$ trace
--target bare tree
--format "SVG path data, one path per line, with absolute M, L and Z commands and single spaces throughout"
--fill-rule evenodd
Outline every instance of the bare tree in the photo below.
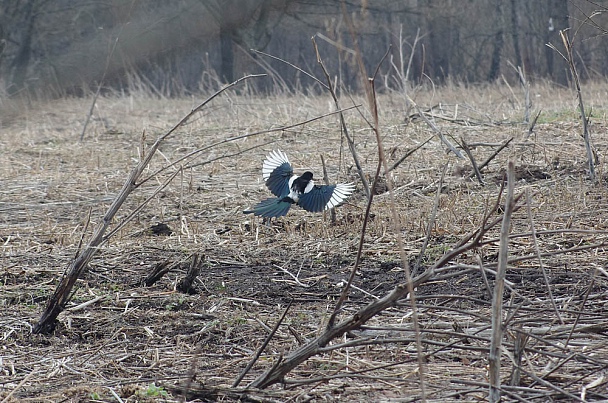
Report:
M 519 0 L 511 0 L 510 4 L 511 6 L 511 22 L 510 26 L 514 57 L 515 61 L 515 65 L 522 67 L 522 59 L 520 47 L 519 18 Z
M 485 0 L 466 2 L 455 0 L 378 0 L 373 2 L 314 0 L 176 0 L 169 3 L 158 0 L 115 2 L 72 0 L 32 0 L 14 1 L 0 0 L 0 72 L 5 93 L 18 94 L 24 90 L 62 95 L 67 92 L 78 94 L 103 85 L 118 88 L 130 88 L 135 78 L 172 96 L 183 87 L 189 91 L 198 90 L 203 73 L 210 69 L 221 81 L 230 81 L 236 76 L 261 70 L 272 71 L 286 88 L 301 88 L 317 84 L 276 61 L 261 62 L 249 49 L 262 50 L 320 74 L 309 38 L 317 34 L 321 53 L 335 52 L 337 57 L 326 60 L 328 71 L 334 71 L 345 88 L 358 89 L 357 70 L 352 51 L 354 44 L 346 29 L 341 10 L 342 4 L 353 18 L 357 41 L 366 65 L 381 58 L 388 47 L 402 39 L 406 44 L 419 36 L 411 66 L 412 78 L 454 79 L 471 81 L 494 80 L 502 74 L 516 76 L 512 70 L 503 68 L 506 61 L 512 61 L 532 77 L 549 77 L 562 85 L 568 82 L 567 70 L 551 50 L 539 51 L 547 43 L 559 43 L 558 31 L 568 28 L 570 19 L 593 22 L 600 17 L 588 18 L 594 6 L 586 0 L 550 0 L 545 2 Z M 582 45 L 576 48 L 586 69 L 580 71 L 608 74 L 608 55 L 604 38 L 592 38 L 598 31 L 584 26 L 576 36 Z
M 220 55 L 220 75 L 226 82 L 232 82 L 234 77 L 234 43 L 240 45 L 246 49 L 253 48 L 264 48 L 270 37 L 268 30 L 272 11 L 280 10 L 280 14 L 274 18 L 280 19 L 282 13 L 290 2 L 289 0 L 249 0 L 207 1 L 200 1 L 203 6 L 213 17 L 219 28 Z
M 545 44 L 552 43 L 560 43 L 561 39 L 559 33 L 560 31 L 568 29 L 569 27 L 568 0 L 551 0 L 546 3 L 546 23 L 547 28 L 545 32 Z M 566 65 L 562 63 L 555 63 L 555 52 L 549 48 L 545 46 L 545 52 L 547 71 L 553 80 L 563 85 L 567 85 L 568 81 L 568 69 Z
M 495 8 L 496 12 L 495 17 L 496 32 L 494 39 L 492 55 L 490 68 L 488 76 L 488 81 L 493 81 L 499 77 L 500 73 L 501 58 L 504 42 L 504 27 L 505 21 L 504 19 L 503 0 L 495 0 Z

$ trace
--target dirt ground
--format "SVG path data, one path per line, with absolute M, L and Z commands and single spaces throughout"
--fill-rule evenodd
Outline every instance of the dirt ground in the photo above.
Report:
M 0 338 L 0 402 L 290 401 L 483 401 L 487 400 L 492 291 L 498 258 L 499 223 L 484 236 L 482 245 L 452 259 L 415 290 L 416 316 L 408 298 L 370 319 L 365 325 L 332 341 L 330 347 L 300 364 L 279 383 L 262 390 L 244 390 L 276 362 L 322 333 L 356 261 L 367 199 L 336 114 L 310 121 L 334 109 L 330 96 L 287 96 L 261 97 L 228 92 L 212 102 L 164 142 L 142 178 L 150 178 L 135 190 L 112 221 L 110 231 L 135 212 L 135 216 L 102 246 L 76 285 L 72 298 L 51 334 L 31 333 L 62 275 L 97 226 L 133 168 L 150 145 L 205 98 L 159 99 L 144 95 L 99 98 L 83 141 L 79 140 L 92 99 L 68 99 L 28 105 L 3 105 L 0 145 Z M 482 171 L 483 187 L 475 177 L 469 160 L 449 153 L 427 123 L 408 108 L 399 94 L 379 95 L 380 134 L 389 167 L 430 137 L 376 186 L 359 267 L 339 321 L 392 291 L 406 276 L 399 244 L 414 275 L 419 275 L 481 224 L 485 213 L 496 203 L 508 159 L 515 163 L 520 208 L 513 216 L 503 308 L 502 386 L 505 401 L 599 401 L 608 399 L 608 326 L 607 277 L 608 191 L 605 172 L 608 85 L 596 83 L 583 87 L 597 162 L 597 182 L 590 181 L 575 92 L 546 85 L 532 86 L 532 117 L 541 112 L 532 134 L 525 123 L 522 89 L 503 86 L 466 87 L 454 85 L 410 94 L 452 144 L 465 140 L 479 165 L 509 139 L 514 138 Z M 261 179 L 261 163 L 273 148 L 285 151 L 296 171 L 312 170 L 319 179 L 324 175 L 320 157 L 324 156 L 330 181 L 355 182 L 357 190 L 347 203 L 336 209 L 335 225 L 328 214 L 309 214 L 296 207 L 287 216 L 268 223 L 241 212 L 270 195 Z M 342 108 L 361 104 L 344 115 L 365 175 L 371 184 L 378 162 L 378 142 L 367 121 L 371 119 L 364 100 L 342 98 Z M 189 294 L 176 290 L 194 256 L 202 257 L 201 270 Z M 288 313 L 260 356 L 235 389 L 233 383 L 255 355 L 289 304 Z M 148 287 L 145 280 L 161 264 L 171 269 Z M 202 147 L 203 151 L 159 173 L 160 169 Z M 182 166 L 176 177 L 160 192 L 156 189 Z M 158 223 L 167 224 L 169 231 L 152 231 Z M 249 133 L 249 137 L 222 142 Z

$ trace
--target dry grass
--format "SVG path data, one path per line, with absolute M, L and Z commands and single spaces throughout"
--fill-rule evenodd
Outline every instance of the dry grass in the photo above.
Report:
M 286 320 L 242 385 L 248 384 L 275 360 L 316 335 L 329 315 L 354 260 L 365 202 L 360 190 L 338 213 L 338 225 L 330 226 L 328 217 L 295 210 L 269 227 L 241 211 L 268 195 L 261 180 L 261 161 L 268 150 L 279 148 L 287 152 L 295 168 L 322 173 L 319 153 L 324 153 L 332 180 L 350 181 L 358 178 L 334 116 L 296 128 L 228 143 L 200 156 L 199 163 L 252 147 L 261 148 L 186 170 L 100 252 L 78 284 L 73 300 L 53 336 L 32 335 L 30 331 L 82 238 L 90 235 L 91 225 L 84 229 L 89 208 L 93 225 L 99 220 L 137 160 L 143 130 L 148 145 L 198 103 L 198 99 L 171 100 L 132 96 L 100 99 L 84 142 L 77 142 L 90 102 L 82 99 L 62 100 L 4 114 L 0 144 L 0 250 L 1 299 L 0 397 L 12 401 L 118 401 L 177 401 L 186 378 L 219 390 L 221 400 L 236 399 L 227 389 L 257 350 L 289 301 L 295 301 Z M 530 335 L 522 358 L 522 384 L 506 389 L 508 401 L 517 395 L 533 401 L 570 400 L 596 379 L 599 384 L 586 390 L 586 399 L 601 400 L 607 395 L 604 371 L 607 366 L 605 276 L 605 244 L 608 232 L 607 191 L 604 179 L 596 185 L 586 181 L 584 151 L 574 93 L 545 86 L 532 87 L 533 108 L 544 110 L 534 133 L 526 142 L 527 127 L 515 123 L 524 115 L 519 88 L 498 87 L 468 88 L 455 85 L 415 94 L 420 106 L 434 106 L 438 126 L 456 139 L 463 135 L 479 162 L 494 148 L 482 145 L 516 138 L 484 171 L 486 187 L 468 178 L 470 165 L 444 153 L 438 140 L 431 141 L 392 172 L 406 251 L 414 263 L 422 245 L 443 164 L 449 166 L 436 220 L 423 265 L 431 264 L 465 234 L 477 228 L 487 206 L 494 202 L 507 158 L 515 161 L 520 180 L 515 192 L 530 190 L 537 241 L 562 323 L 553 309 L 536 257 L 510 263 L 504 309 L 509 318 L 503 356 L 503 385 L 508 385 L 514 336 L 518 330 Z M 426 382 L 429 401 L 482 400 L 487 397 L 486 368 L 489 343 L 490 294 L 476 265 L 480 258 L 488 269 L 496 268 L 497 241 L 453 262 L 453 267 L 418 289 L 419 318 L 426 358 Z M 408 302 L 373 319 L 366 328 L 341 340 L 375 342 L 337 349 L 307 361 L 285 380 L 285 386 L 252 393 L 252 398 L 272 401 L 303 400 L 402 401 L 419 398 L 416 352 Z M 230 95 L 219 99 L 161 147 L 162 154 L 152 162 L 150 173 L 198 147 L 232 136 L 306 120 L 332 109 L 331 97 L 293 97 L 259 98 Z M 344 316 L 388 292 L 404 278 L 388 211 L 388 194 L 376 195 L 364 250 L 364 260 Z M 392 162 L 431 134 L 421 120 L 407 121 L 400 96 L 384 95 L 379 98 L 381 131 Z M 185 270 L 176 268 L 151 287 L 142 287 L 141 282 L 159 262 L 186 260 L 193 253 L 204 253 L 205 264 L 192 296 L 173 290 Z M 596 84 L 582 88 L 593 114 L 591 136 L 601 159 L 597 173 L 603 176 L 608 86 Z M 373 134 L 356 110 L 345 114 L 366 171 L 372 174 L 378 157 Z M 510 247 L 511 258 L 536 254 L 531 236 L 513 237 Z M 119 213 L 119 220 L 152 193 L 162 177 L 138 190 Z M 530 223 L 524 208 L 513 216 L 512 234 L 529 233 Z M 153 236 L 145 230 L 158 222 L 167 223 L 175 232 L 170 236 Z M 560 253 L 583 245 L 589 249 Z

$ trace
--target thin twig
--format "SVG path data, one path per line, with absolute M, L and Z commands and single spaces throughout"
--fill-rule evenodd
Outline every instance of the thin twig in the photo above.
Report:
M 252 359 L 243 370 L 232 384 L 232 388 L 236 388 L 240 383 L 245 376 L 253 366 L 267 346 L 283 321 L 292 304 L 291 300 L 283 312 L 283 313 L 275 325 L 262 344 Z
M 526 207 L 529 223 L 530 221 L 530 229 L 531 237 L 537 257 L 540 268 L 542 272 L 544 281 L 547 288 L 548 293 L 552 306 L 559 321 L 563 326 L 564 322 L 560 314 L 554 298 L 548 277 L 542 258 L 540 248 L 537 241 L 537 236 L 531 209 L 531 199 L 529 189 L 526 189 Z
M 541 114 L 542 110 L 539 110 L 538 112 L 530 124 L 528 129 L 528 133 L 526 137 L 526 140 L 531 136 L 534 131 L 535 126 Z
M 584 402 L 584 400 L 573 394 L 555 385 L 550 382 L 543 379 L 537 376 L 533 372 L 522 370 L 522 372 L 526 375 L 530 377 L 537 382 L 568 397 L 574 401 Z
M 121 24 L 120 28 L 110 51 L 106 59 L 106 64 L 104 70 L 100 79 L 87 116 L 81 132 L 80 139 L 81 143 L 84 139 L 85 134 L 98 98 L 100 94 L 111 63 L 111 61 L 115 52 L 120 38 L 121 38 L 123 30 L 128 24 Z M 125 20 L 129 21 L 134 7 L 138 0 L 132 0 L 130 8 Z
M 289 66 L 302 73 L 316 82 L 324 88 L 328 90 L 330 89 L 328 85 L 310 73 L 296 65 L 276 56 L 257 50 L 251 49 L 252 52 L 268 57 L 288 65 Z
M 358 248 L 355 263 L 352 269 L 347 282 L 340 295 L 340 296 L 328 321 L 327 327 L 330 328 L 334 325 L 336 316 L 337 316 L 341 309 L 342 305 L 346 299 L 360 263 L 365 238 L 365 234 L 369 218 L 369 215 L 374 194 L 374 192 L 370 192 L 368 195 L 368 202 L 366 208 L 365 216 L 360 235 Z M 375 189 L 379 181 L 383 157 L 379 147 L 379 159 L 375 175 L 372 189 Z M 372 110 L 372 115 L 377 123 L 378 119 L 377 108 Z M 360 73 L 365 77 L 366 75 L 365 71 L 361 69 Z M 381 61 L 385 59 L 388 52 L 387 52 Z M 374 104 L 370 106 L 374 109 Z M 360 53 L 356 54 L 360 57 Z M 375 129 L 373 125 L 371 129 Z M 360 67 L 363 65 L 360 62 Z M 379 138 L 377 131 L 377 138 Z M 376 71 L 378 71 L 379 65 Z
M 120 396 L 115 392 L 113 388 L 109 387 L 107 387 L 107 388 L 117 401 L 119 403 L 124 403 L 124 402 Z
M 279 269 L 290 276 L 298 286 L 300 286 L 306 288 L 310 287 L 310 285 L 302 283 L 299 279 L 298 277 L 299 275 L 297 276 L 293 274 L 286 269 L 282 267 L 275 264 L 273 266 Z
M 580 118 L 581 116 L 583 127 L 583 136 L 588 159 L 589 177 L 593 182 L 595 179 L 595 169 L 594 158 L 590 138 L 588 127 L 588 120 L 586 116 L 585 111 L 581 88 L 579 75 L 576 68 L 573 53 L 573 45 L 567 33 L 568 29 L 566 29 L 559 32 L 561 38 L 565 49 L 565 53 L 560 52 L 556 47 L 556 46 L 550 43 L 546 45 L 557 52 L 567 63 L 575 84 L 579 106 Z
M 503 294 L 508 258 L 508 247 L 511 216 L 515 208 L 514 191 L 515 178 L 514 171 L 514 163 L 509 160 L 507 170 L 507 193 L 502 223 L 500 232 L 499 259 L 494 288 L 492 307 L 492 332 L 489 356 L 488 358 L 489 366 L 489 402 L 499 402 L 501 397 L 500 366 L 500 356 L 503 332 L 502 325 L 502 316 Z
M 34 368 L 23 378 L 19 384 L 15 386 L 7 396 L 3 399 L 1 403 L 6 403 L 10 401 L 12 401 L 12 397 L 16 391 L 22 387 L 37 371 L 38 373 L 38 369 Z
M 425 237 L 423 244 L 420 249 L 417 260 L 416 265 L 414 269 L 414 276 L 421 265 L 423 257 L 426 251 L 432 232 L 432 230 L 435 224 L 435 221 L 440 199 L 444 179 L 447 168 L 447 164 L 444 164 L 439 181 L 437 187 L 437 191 L 435 197 L 432 211 L 427 224 L 427 229 Z
M 332 111 L 325 114 L 321 115 L 292 124 L 269 129 L 262 130 L 231 137 L 212 143 L 191 152 L 181 157 L 167 165 L 159 169 L 139 182 L 134 186 L 140 186 L 151 179 L 156 177 L 160 173 L 177 164 L 202 152 L 215 148 L 220 145 L 264 134 L 276 132 L 284 132 L 295 127 L 303 126 L 311 122 L 349 110 L 358 108 L 359 105 L 355 105 L 336 111 Z M 201 163 L 184 165 L 184 170 L 196 166 L 204 165 L 222 158 L 224 157 L 217 157 Z M 238 155 L 239 153 L 225 155 L 225 159 L 235 155 Z
M 360 264 L 365 240 L 365 235 L 370 215 L 371 208 L 374 196 L 374 192 L 373 191 L 368 199 L 362 225 L 360 232 L 358 246 L 354 264 L 349 276 L 346 284 L 342 290 L 328 321 L 327 327 L 328 329 L 333 327 L 337 316 L 340 312 L 343 304 L 347 298 L 349 289 L 354 279 Z M 375 188 L 379 180 L 381 167 L 381 161 L 379 161 L 377 167 L 372 186 Z
M 508 63 L 515 71 L 518 75 L 521 85 L 524 91 L 525 104 L 524 105 L 524 123 L 530 123 L 530 111 L 531 107 L 530 92 L 530 85 L 526 78 L 525 73 L 521 66 L 516 66 L 509 61 Z
M 348 145 L 360 179 L 367 197 L 371 198 L 371 193 L 368 182 L 361 165 L 354 141 L 348 130 L 343 114 L 340 112 L 339 114 L 342 131 L 347 140 Z M 332 81 L 320 55 L 314 36 L 311 38 L 317 58 L 317 62 L 320 66 L 326 78 L 330 94 L 332 97 L 336 108 L 339 112 L 341 109 Z
M 201 355 L 203 348 L 204 343 L 197 343 L 196 350 L 190 361 L 190 366 L 188 369 L 188 376 L 182 390 L 182 398 L 179 400 L 184 403 L 188 401 L 188 390 L 189 390 L 193 380 L 196 379 L 196 369 L 198 360 Z
M 372 77 L 367 79 L 363 84 L 366 91 L 369 106 L 373 120 L 373 130 L 375 134 L 378 151 L 379 167 L 384 167 L 384 174 L 388 189 L 393 230 L 396 237 L 397 245 L 405 275 L 406 286 L 409 296 L 410 305 L 412 310 L 412 322 L 414 327 L 416 344 L 419 382 L 422 403 L 426 402 L 425 360 L 421 341 L 420 326 L 418 318 L 418 310 L 416 306 L 415 290 L 401 232 L 401 224 L 397 211 L 395 197 L 393 191 L 393 185 L 389 174 L 388 165 L 384 150 L 380 129 L 377 98 L 376 94 L 375 81 L 383 62 L 387 57 L 390 51 L 391 47 L 389 47 L 383 57 L 377 65 Z M 367 77 L 365 66 L 361 52 L 358 46 L 355 27 L 349 13 L 348 14 L 344 0 L 341 3 L 342 13 L 347 24 L 356 52 L 356 58 L 360 74 L 363 78 Z
M 478 254 L 477 253 L 476 258 L 478 263 L 478 267 L 485 285 L 488 296 L 491 301 L 492 297 L 492 290 L 489 283 L 486 272 L 486 269 L 484 268 L 483 261 L 482 257 Z
M 515 138 L 512 137 L 507 140 L 486 159 L 483 163 L 478 166 L 479 171 L 480 171 L 488 165 L 504 148 L 508 146 L 510 142 Z M 476 174 L 475 173 L 471 173 L 468 177 L 472 177 Z
M 462 147 L 471 162 L 474 172 L 475 175 L 482 186 L 485 186 L 483 179 L 478 166 L 469 146 L 466 142 L 464 138 L 461 136 L 460 138 Z
M 136 217 L 141 210 L 165 188 L 169 185 L 172 181 L 182 170 L 181 169 L 176 171 L 171 175 L 160 185 L 154 190 L 150 196 L 149 196 L 141 203 L 126 217 L 111 231 L 103 237 L 103 242 L 110 238 L 120 230 L 128 223 Z
M 454 147 L 441 131 L 426 115 L 420 108 L 416 102 L 412 100 L 407 94 L 406 96 L 411 105 L 413 105 L 419 115 L 431 129 L 447 147 L 449 151 L 453 152 L 458 158 L 462 159 L 464 158 L 459 150 Z
M 91 221 L 92 207 L 89 207 L 89 208 L 85 222 L 85 225 L 81 234 L 74 258 L 76 258 L 80 252 L 82 247 L 85 235 L 88 229 L 89 225 Z
M 404 162 L 408 157 L 421 148 L 431 140 L 435 137 L 431 136 L 422 142 L 412 149 L 407 151 L 406 154 L 393 164 L 388 170 L 390 172 L 397 168 L 400 164 Z
M 323 171 L 323 179 L 325 184 L 329 186 L 330 184 L 324 157 L 323 158 L 323 154 L 320 155 Z M 329 212 L 331 224 L 334 225 L 336 224 L 336 213 L 334 208 L 331 208 Z
M 520 386 L 521 380 L 521 364 L 524 351 L 526 347 L 529 336 L 523 332 L 522 333 L 521 328 L 515 330 L 515 339 L 513 347 L 513 366 L 511 374 L 510 385 L 513 386 Z
M 568 346 L 575 329 L 577 326 L 581 316 L 584 312 L 584 308 L 591 290 L 593 288 L 598 271 L 599 270 L 595 269 L 589 285 L 588 286 L 582 301 L 581 300 L 581 305 L 578 311 L 574 322 L 566 340 L 564 344 L 565 347 Z

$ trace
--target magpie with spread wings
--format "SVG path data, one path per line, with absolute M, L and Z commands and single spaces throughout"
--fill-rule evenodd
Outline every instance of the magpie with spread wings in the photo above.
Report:
M 310 212 L 320 212 L 340 205 L 350 196 L 355 189 L 354 184 L 316 185 L 313 180 L 313 173 L 309 171 L 304 172 L 301 176 L 295 175 L 286 154 L 279 150 L 270 153 L 264 161 L 262 171 L 266 186 L 276 197 L 263 200 L 251 209 L 243 212 L 269 218 L 285 216 L 293 203 Z

